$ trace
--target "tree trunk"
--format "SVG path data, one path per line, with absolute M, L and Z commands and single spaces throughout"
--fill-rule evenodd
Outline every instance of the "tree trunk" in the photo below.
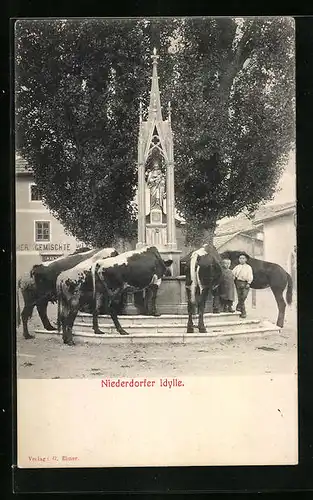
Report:
M 202 233 L 203 235 L 203 244 L 212 244 L 213 246 L 213 241 L 216 225 L 216 221 L 214 224 L 214 227 L 210 227 L 206 229 L 204 229 Z
M 206 244 L 213 244 L 214 233 L 216 228 L 216 220 L 210 222 L 210 224 L 198 224 L 193 220 L 187 222 L 186 240 L 186 244 L 196 249 L 201 247 Z
M 255 22 L 253 19 L 247 26 L 235 52 L 230 51 L 228 56 L 225 61 L 221 71 L 222 75 L 220 83 L 219 94 L 220 102 L 218 108 L 217 115 L 215 119 L 215 127 L 220 133 L 228 119 L 228 111 L 231 89 L 235 78 L 241 69 L 244 63 L 251 51 L 249 48 L 247 43 L 254 27 Z

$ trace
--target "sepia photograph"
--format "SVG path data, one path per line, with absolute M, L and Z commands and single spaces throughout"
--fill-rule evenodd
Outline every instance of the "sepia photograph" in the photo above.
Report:
M 291 17 L 120 18 L 24 19 L 15 21 L 15 191 L 16 227 L 16 354 L 18 467 L 81 467 L 201 465 L 287 465 L 298 464 L 297 377 L 297 261 L 295 127 L 295 23 Z M 70 428 L 64 424 L 64 414 L 72 420 Z

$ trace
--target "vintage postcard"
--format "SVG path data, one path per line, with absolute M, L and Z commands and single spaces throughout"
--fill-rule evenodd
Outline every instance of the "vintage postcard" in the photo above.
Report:
M 296 172 L 295 153 L 295 24 L 290 17 L 183 17 L 173 18 L 20 19 L 15 22 L 15 125 L 16 245 L 17 468 L 174 466 L 293 465 L 298 463 L 297 313 Z

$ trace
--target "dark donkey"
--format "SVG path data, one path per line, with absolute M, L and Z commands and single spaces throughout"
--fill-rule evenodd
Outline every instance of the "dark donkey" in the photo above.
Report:
M 221 254 L 221 258 L 227 258 L 231 260 L 231 268 L 235 267 L 239 262 L 239 255 L 246 255 L 248 264 L 252 267 L 254 278 L 250 288 L 259 289 L 271 288 L 277 303 L 278 309 L 277 327 L 283 328 L 284 324 L 286 303 L 283 296 L 283 293 L 287 285 L 286 300 L 288 305 L 291 305 L 293 288 L 292 278 L 280 265 L 250 257 L 246 252 L 234 251 L 226 251 Z
M 186 290 L 188 305 L 188 314 L 187 333 L 193 333 L 194 329 L 193 320 L 193 315 L 198 301 L 198 328 L 200 333 L 206 333 L 206 329 L 204 323 L 204 311 L 207 297 L 212 305 L 213 291 L 219 284 L 222 273 L 220 256 L 215 248 L 212 244 L 206 244 L 201 248 L 193 252 L 186 257 L 186 263 L 185 267 L 186 275 Z

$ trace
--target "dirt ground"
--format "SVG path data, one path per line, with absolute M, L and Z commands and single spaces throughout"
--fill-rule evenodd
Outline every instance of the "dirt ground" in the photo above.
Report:
M 292 374 L 297 372 L 297 335 L 295 327 L 288 324 L 282 332 L 258 337 L 252 335 L 248 337 L 241 336 L 218 338 L 213 338 L 195 343 L 177 344 L 106 344 L 84 343 L 78 340 L 76 346 L 71 347 L 63 345 L 61 337 L 53 336 L 37 335 L 35 339 L 27 340 L 23 338 L 21 328 L 17 333 L 17 374 L 19 378 L 88 378 L 119 377 L 165 376 L 172 377 L 180 375 L 235 375 L 246 374 L 255 375 L 273 373 L 285 373 Z M 35 313 L 29 325 L 31 333 L 41 323 Z

